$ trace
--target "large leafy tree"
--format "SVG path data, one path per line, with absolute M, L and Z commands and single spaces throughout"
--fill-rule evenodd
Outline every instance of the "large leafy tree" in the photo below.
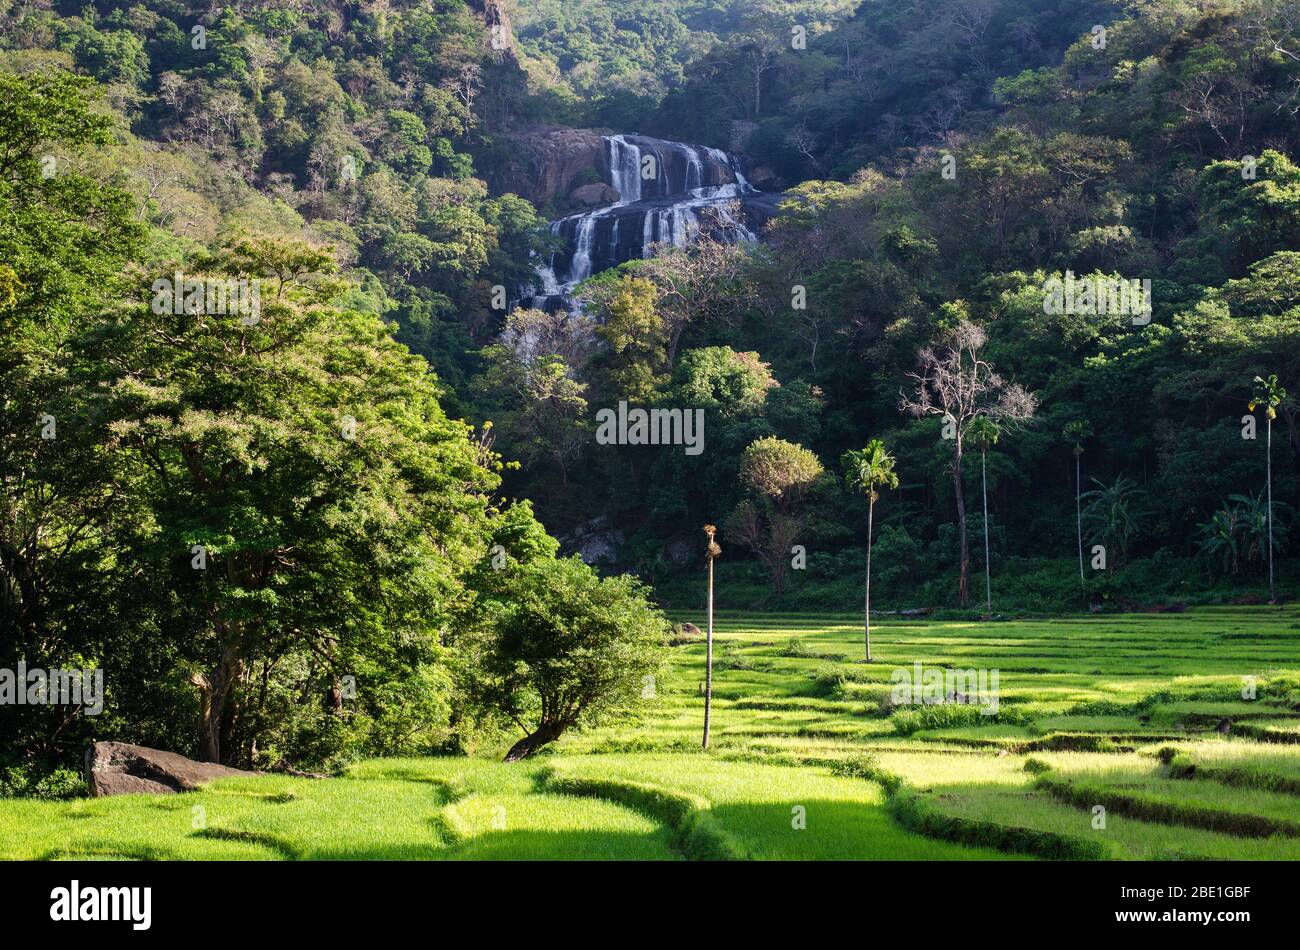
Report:
M 519 308 L 508 316 L 506 327 L 497 342 L 483 350 L 487 368 L 481 381 L 486 403 L 497 411 L 503 450 L 532 468 L 549 462 L 560 473 L 560 491 L 567 489 L 569 470 L 590 440 L 590 426 L 587 420 L 587 385 L 576 378 L 574 364 L 585 361 L 592 331 L 582 320 L 577 328 L 567 323 L 561 314 Z
M 138 469 L 154 528 L 136 554 L 171 600 L 163 634 L 183 649 L 201 702 L 197 748 L 204 759 L 232 763 L 273 762 L 293 743 L 270 727 L 286 705 L 319 706 L 342 718 L 342 682 L 356 684 L 355 724 L 384 747 L 383 735 L 407 737 L 389 747 L 420 747 L 447 718 L 447 676 L 440 668 L 440 633 L 465 595 L 461 577 L 481 549 L 495 477 L 484 468 L 463 424 L 447 420 L 438 405 L 438 388 L 425 363 L 392 340 L 391 329 L 372 315 L 332 305 L 342 286 L 328 276 L 334 267 L 329 254 L 300 243 L 250 237 L 193 265 L 203 278 L 261 282 L 261 313 L 256 323 L 237 314 L 176 313 L 151 306 L 125 306 L 86 343 L 103 355 L 104 411 L 113 417 L 111 447 Z
M 1243 176 L 1243 163 L 1237 158 L 1211 163 L 1202 171 L 1198 181 L 1198 191 L 1204 208 L 1205 242 L 1226 259 L 1231 277 L 1244 274 L 1248 266 L 1276 252 L 1293 249 L 1300 240 L 1300 169 L 1285 154 L 1266 148 L 1259 157 L 1250 178 Z
M 492 715 L 504 716 L 525 734 L 507 750 L 507 762 L 527 758 L 571 729 L 633 714 L 656 693 L 655 685 L 661 673 L 669 624 L 645 598 L 645 588 L 627 574 L 603 579 L 578 558 L 558 559 L 517 552 L 504 563 L 481 571 L 481 594 L 475 610 L 476 621 L 463 639 L 470 695 Z
M 792 543 L 796 540 L 804 524 L 800 511 L 801 503 L 809 488 L 824 472 L 816 454 L 801 446 L 775 437 L 765 437 L 755 441 L 742 453 L 739 476 L 751 495 L 737 506 L 728 520 L 729 531 L 743 545 L 752 550 L 768 570 L 774 594 L 779 598 L 783 591 Z
M 120 286 L 122 269 L 143 236 L 129 194 L 79 170 L 86 151 L 112 141 L 112 120 L 96 111 L 92 83 L 62 71 L 17 76 L 0 73 L 0 666 L 10 667 L 18 658 L 43 667 L 128 666 L 106 643 L 128 641 L 145 601 L 121 555 L 115 526 L 130 528 L 137 516 L 118 489 L 132 481 L 133 474 L 103 450 L 105 420 L 94 412 L 83 383 L 91 367 L 70 341 Z M 48 707 L 26 706 L 0 717 L 2 751 L 56 758 L 86 735 L 91 724 Z M 110 702 L 108 718 L 120 707 Z

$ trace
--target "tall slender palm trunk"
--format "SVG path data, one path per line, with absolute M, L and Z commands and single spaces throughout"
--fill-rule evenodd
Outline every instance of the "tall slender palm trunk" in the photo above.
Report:
M 707 560 L 708 579 L 707 586 L 707 611 L 706 668 L 704 716 L 703 736 L 703 749 L 707 750 L 709 746 L 711 705 L 713 648 L 713 557 L 709 556 Z
M 1081 511 L 1081 454 L 1076 451 L 1076 515 L 1079 571 L 1081 584 L 1081 589 L 1086 589 L 1084 570 Z
M 1269 584 L 1270 598 L 1270 603 L 1275 602 L 1273 546 L 1273 515 L 1271 485 L 1271 417 L 1267 422 L 1267 434 L 1266 467 L 1267 501 L 1268 547 Z
M 869 511 L 866 568 L 864 605 L 865 661 L 872 661 L 870 641 L 870 595 L 871 573 L 871 561 L 873 534 L 874 498 L 870 498 L 869 503 Z
M 991 585 L 989 531 L 987 495 L 986 450 L 981 448 L 981 464 L 983 507 L 984 549 L 985 558 L 984 562 L 986 578 L 986 614 L 991 617 Z

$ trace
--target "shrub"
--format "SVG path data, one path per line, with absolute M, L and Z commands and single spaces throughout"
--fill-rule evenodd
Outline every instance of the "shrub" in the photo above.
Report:
M 879 769 L 879 762 L 874 752 L 866 751 L 836 762 L 831 768 L 832 773 L 838 776 L 849 777 L 869 777 Z
M 883 787 L 887 795 L 893 796 L 903 785 L 900 777 L 885 770 L 879 763 L 873 752 L 863 752 L 831 765 L 831 772 L 837 776 L 858 778 L 877 782 Z
M 754 669 L 754 661 L 743 653 L 741 647 L 736 644 L 727 644 L 721 650 L 715 661 L 715 669 L 724 670 L 750 671 Z
M 1167 761 L 1169 778 L 1179 779 L 1192 778 L 1196 772 L 1196 765 L 1186 753 L 1178 753 Z
M 910 736 L 921 730 L 947 728 L 961 726 L 979 726 L 997 724 L 1025 725 L 1031 719 L 1021 710 L 1000 706 L 996 713 L 986 714 L 982 712 L 982 707 L 976 704 L 945 703 L 907 707 L 896 710 L 891 718 L 895 731 L 901 736 Z
M 813 695 L 822 696 L 838 696 L 843 690 L 843 686 L 848 683 L 870 684 L 876 682 L 869 670 L 828 664 L 812 671 L 809 675 L 814 685 Z M 884 690 L 889 691 L 886 685 Z
M 812 650 L 799 638 L 790 638 L 780 651 L 780 655 L 784 657 L 799 658 L 816 658 L 819 654 Z
M 66 800 L 84 796 L 87 790 L 82 774 L 67 768 L 59 767 L 43 773 L 33 764 L 8 767 L 0 778 L 0 798 L 29 798 L 47 800 Z

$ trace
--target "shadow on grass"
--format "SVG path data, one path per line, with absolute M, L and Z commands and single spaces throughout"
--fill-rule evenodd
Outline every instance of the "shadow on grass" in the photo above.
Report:
M 666 834 L 662 831 L 643 833 L 600 831 L 574 831 L 504 830 L 485 833 L 469 839 L 442 855 L 447 860 L 473 861 L 530 860 L 563 860 L 586 861 L 619 860 L 681 860 L 682 856 L 669 848 Z
M 793 797 L 788 803 L 718 804 L 709 813 L 740 844 L 751 860 L 1005 860 L 1007 856 L 981 842 L 957 842 L 930 838 L 905 829 L 893 820 L 884 804 L 822 799 L 796 801 Z M 804 827 L 795 827 L 800 818 Z

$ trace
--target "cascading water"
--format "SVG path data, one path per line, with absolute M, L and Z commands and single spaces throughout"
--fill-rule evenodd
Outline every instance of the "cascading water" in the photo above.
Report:
M 734 203 L 758 192 L 747 181 L 735 158 L 720 150 L 640 136 L 619 134 L 604 137 L 606 148 L 604 178 L 619 197 L 614 203 L 592 211 L 561 218 L 551 223 L 550 232 L 563 240 L 564 247 L 536 267 L 537 285 L 527 290 L 521 304 L 548 309 L 573 309 L 572 293 L 579 283 L 596 273 L 628 260 L 646 257 L 652 244 L 687 245 L 708 225 L 717 239 L 736 241 L 756 240 L 743 216 L 733 213 Z

